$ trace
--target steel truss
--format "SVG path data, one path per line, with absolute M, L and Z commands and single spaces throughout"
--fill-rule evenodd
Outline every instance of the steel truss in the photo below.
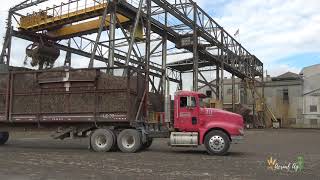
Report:
M 1 54 L 0 63 L 10 65 L 11 40 L 13 36 L 33 42 L 37 42 L 45 40 L 53 44 L 61 50 L 68 52 L 67 62 L 71 63 L 71 54 L 76 54 L 91 59 L 88 67 L 92 68 L 95 60 L 105 62 L 108 67 L 128 65 L 144 71 L 148 77 L 149 87 L 152 91 L 164 94 L 169 88 L 168 80 L 178 83 L 178 88 L 182 90 L 182 73 L 193 72 L 193 90 L 197 91 L 200 84 L 208 85 L 217 98 L 223 102 L 223 80 L 225 71 L 230 72 L 234 83 L 234 78 L 248 79 L 259 83 L 263 83 L 263 63 L 255 56 L 250 53 L 211 17 L 192 0 L 128 0 L 68 0 L 58 5 L 50 0 L 27 0 L 10 9 L 8 17 L 7 28 L 4 44 Z M 27 30 L 19 28 L 20 23 L 18 19 L 27 15 L 20 12 L 44 3 L 51 3 L 51 7 L 45 9 L 44 11 L 53 18 L 52 22 L 43 24 Z M 46 31 L 95 17 L 102 18 L 99 28 L 59 38 L 51 38 Z M 92 2 L 96 5 L 103 8 L 80 14 L 62 20 L 63 14 L 63 8 L 68 7 L 67 13 L 72 13 L 69 7 L 74 6 L 80 11 L 79 3 L 84 3 L 84 8 L 88 7 L 87 2 Z M 170 57 L 168 49 L 173 49 L 175 54 L 180 51 L 192 54 L 192 58 L 187 58 L 182 54 L 176 56 L 173 62 Z M 212 71 L 216 76 L 214 80 L 206 79 L 202 72 L 204 67 L 210 67 L 205 70 Z M 138 40 L 135 36 L 141 25 L 144 33 L 143 37 Z M 117 13 L 129 19 L 127 23 L 122 23 L 117 16 Z M 101 40 L 102 32 L 107 32 L 107 40 Z M 110 16 L 108 28 L 105 23 L 108 14 Z M 54 16 L 58 19 L 54 22 Z M 233 85 L 233 95 L 235 90 Z

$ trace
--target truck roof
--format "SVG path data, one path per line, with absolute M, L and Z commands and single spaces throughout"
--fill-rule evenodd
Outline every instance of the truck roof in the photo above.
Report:
M 192 96 L 196 95 L 200 97 L 206 97 L 206 95 L 202 93 L 193 91 L 178 91 L 174 94 L 176 95 L 183 96 L 187 96 L 194 95 Z

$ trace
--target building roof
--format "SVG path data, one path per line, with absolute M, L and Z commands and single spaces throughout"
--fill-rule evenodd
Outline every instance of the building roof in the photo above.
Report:
M 272 80 L 273 81 L 290 80 L 297 80 L 301 79 L 301 76 L 295 73 L 291 72 L 287 72 L 285 73 L 280 75 L 276 77 L 273 77 Z
M 300 73 L 302 75 L 305 77 L 311 76 L 317 74 L 319 74 L 320 68 L 320 64 L 316 64 L 311 66 L 305 67 L 304 67 Z

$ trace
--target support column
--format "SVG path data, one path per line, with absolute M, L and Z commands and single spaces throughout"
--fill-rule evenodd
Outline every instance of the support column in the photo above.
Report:
M 183 73 L 181 72 L 180 73 L 179 87 L 179 90 L 183 90 L 183 86 L 182 77 Z
M 257 117 L 256 119 L 256 100 L 255 95 L 256 97 L 254 89 L 251 89 L 252 93 L 253 105 L 252 103 L 253 111 L 253 122 L 254 126 L 256 122 Z M 254 85 L 251 87 L 254 88 Z
M 167 70 L 166 66 L 167 62 L 167 33 L 164 33 L 162 36 L 162 71 L 163 69 L 162 75 L 162 79 L 161 81 L 162 85 L 162 89 L 163 95 L 167 96 L 167 93 L 170 93 L 166 91 L 166 80 Z M 167 27 L 167 12 L 165 12 L 165 24 Z
M 110 18 L 109 35 L 109 44 L 108 63 L 108 67 L 113 68 L 114 66 L 114 55 L 115 43 L 115 39 L 116 21 L 116 5 L 114 1 L 112 1 L 110 5 Z M 110 70 L 109 71 L 110 75 L 113 75 L 113 69 L 112 69 Z
M 11 49 L 12 35 L 12 14 L 13 13 L 9 12 L 7 22 L 7 27 L 5 36 L 2 50 L 0 58 L 0 64 L 6 64 L 8 68 L 10 64 Z M 6 57 L 6 61 L 4 60 Z
M 151 38 L 151 25 L 150 21 L 151 17 L 151 0 L 146 0 L 147 15 L 146 24 L 146 32 L 145 30 L 146 35 L 145 52 L 145 89 L 146 93 L 145 98 L 145 114 L 148 119 L 149 114 L 148 109 L 148 103 L 149 85 L 149 70 L 150 56 L 151 46 L 150 48 Z
M 220 50 L 219 48 L 220 53 L 219 56 L 220 54 L 221 63 L 220 68 L 221 66 L 220 72 L 221 70 L 220 74 L 221 72 L 220 79 L 220 84 L 219 82 L 220 88 L 220 101 L 222 105 L 222 109 L 223 108 L 224 100 L 224 62 L 225 58 L 224 55 L 223 46 L 221 46 Z M 221 42 L 224 43 L 224 34 L 222 30 L 221 35 Z
M 235 76 L 236 75 L 232 74 L 232 111 L 235 112 Z
M 199 71 L 198 64 L 198 59 L 199 61 L 198 54 L 198 44 L 197 27 L 197 8 L 196 3 L 194 3 L 193 7 L 194 15 L 193 13 L 194 18 L 193 30 L 193 63 L 193 91 L 198 91 L 198 69 Z
M 267 126 L 266 121 L 266 106 L 265 93 L 265 89 L 264 74 L 264 70 L 262 67 L 262 75 L 261 79 L 262 85 L 262 99 L 263 107 L 262 118 L 264 127 L 265 127 Z
M 220 66 L 216 65 L 216 100 L 220 100 L 220 84 L 219 86 L 220 82 L 220 73 L 219 75 L 220 71 L 219 73 L 219 67 Z
M 220 92 L 220 100 L 223 108 L 224 100 L 224 59 L 222 59 L 221 66 L 221 74 L 220 83 L 220 87 L 221 91 Z
M 64 64 L 65 68 L 67 67 L 68 68 L 72 67 L 71 66 L 71 53 L 72 52 L 68 51 L 67 50 Z M 72 47 L 71 46 L 71 39 L 69 39 L 68 42 L 68 48 Z
M 171 103 L 170 94 L 170 82 L 171 81 L 167 80 L 167 66 L 166 68 L 167 60 L 167 33 L 164 33 L 162 37 L 162 71 L 163 69 L 162 77 L 162 81 L 161 79 L 162 85 L 162 91 L 164 98 L 164 102 L 165 122 L 168 123 L 169 128 L 170 126 L 171 118 L 170 107 Z M 165 26 L 167 26 L 167 13 L 165 10 Z
M 243 80 L 242 82 L 244 85 L 243 84 L 244 90 L 244 99 L 243 97 L 244 101 L 243 103 L 246 105 L 248 105 L 248 91 L 247 93 L 248 89 L 246 81 Z

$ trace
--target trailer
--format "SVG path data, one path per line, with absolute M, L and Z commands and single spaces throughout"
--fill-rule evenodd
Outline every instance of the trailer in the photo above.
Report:
M 56 139 L 75 138 L 90 138 L 89 146 L 93 151 L 106 152 L 119 148 L 122 152 L 132 153 L 147 148 L 151 145 L 154 138 L 169 138 L 169 146 L 186 147 L 194 147 L 204 144 L 209 154 L 224 155 L 228 152 L 231 142 L 238 142 L 243 136 L 243 118 L 239 115 L 221 110 L 204 107 L 203 102 L 204 94 L 188 91 L 179 91 L 175 93 L 173 107 L 167 105 L 164 95 L 150 93 L 144 73 L 136 68 L 124 67 L 120 68 L 101 68 L 81 69 L 59 68 L 47 70 L 11 70 L 0 74 L 0 144 L 4 144 L 8 140 L 10 131 L 32 131 L 45 130 L 52 133 L 52 137 Z M 112 75 L 108 72 L 112 71 Z

